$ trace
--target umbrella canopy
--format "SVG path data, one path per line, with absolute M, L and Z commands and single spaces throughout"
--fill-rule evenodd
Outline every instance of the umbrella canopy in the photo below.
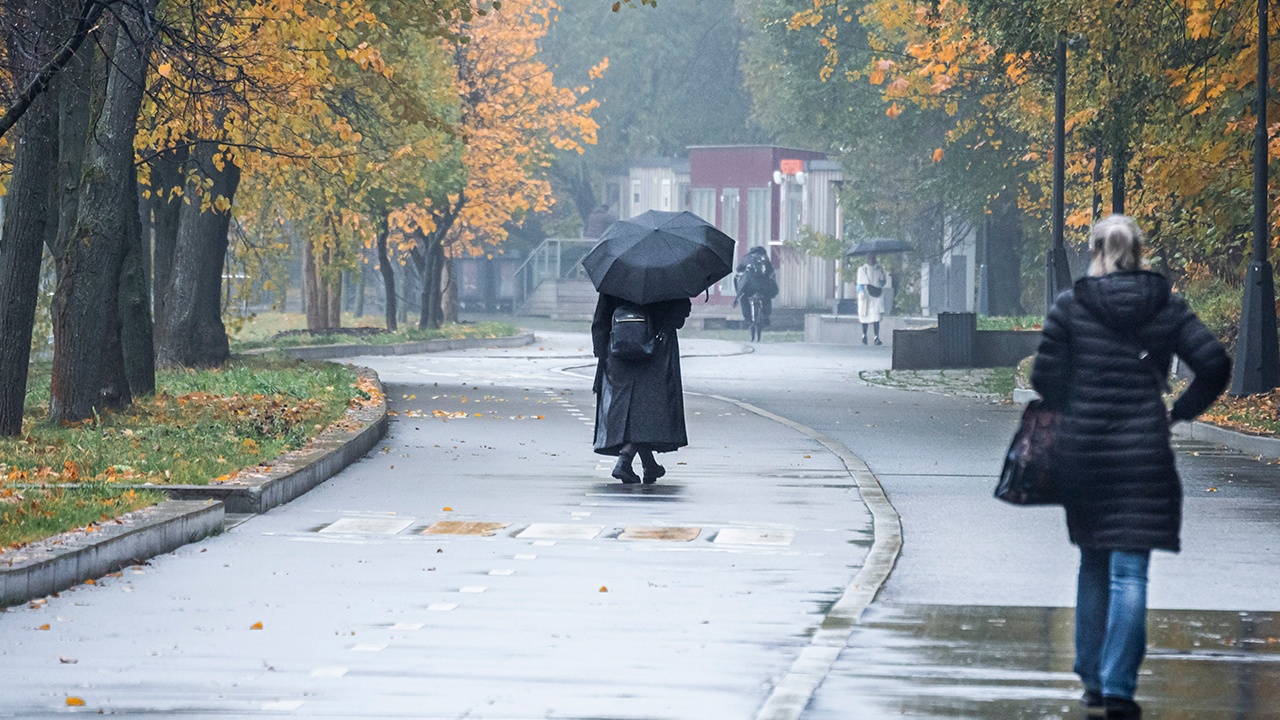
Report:
M 872 238 L 861 242 L 844 254 L 848 256 L 854 256 L 874 254 L 882 254 L 904 252 L 909 252 L 915 249 L 903 241 L 887 238 Z
M 598 243 L 581 262 L 598 291 L 639 304 L 694 297 L 731 272 L 733 268 L 735 241 L 703 219 L 689 212 L 648 211 L 634 218 L 614 222 L 604 233 Z

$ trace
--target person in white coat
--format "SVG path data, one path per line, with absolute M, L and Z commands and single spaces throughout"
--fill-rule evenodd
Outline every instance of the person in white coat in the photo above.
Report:
M 879 336 L 880 322 L 884 312 L 884 290 L 890 281 L 888 275 L 878 263 L 875 254 L 869 254 L 864 264 L 857 269 L 856 281 L 859 319 L 862 326 L 862 344 L 868 344 L 868 326 L 872 326 L 873 332 L 874 344 L 878 346 L 883 344 Z

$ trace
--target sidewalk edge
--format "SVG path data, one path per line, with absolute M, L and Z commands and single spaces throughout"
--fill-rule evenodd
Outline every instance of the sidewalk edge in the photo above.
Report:
M 99 577 L 221 532 L 224 521 L 224 505 L 214 500 L 195 501 L 168 500 L 121 517 L 121 523 L 108 522 L 101 524 L 93 535 L 82 531 L 66 532 L 10 552 L 0 556 L 0 608 L 20 604 L 67 589 L 88 579 Z
M 366 356 L 394 356 L 482 348 L 510 348 L 527 346 L 535 342 L 535 335 L 531 332 L 524 332 L 513 336 L 493 338 L 469 338 L 426 340 L 386 345 L 366 345 L 355 344 L 284 348 L 279 351 L 294 359 L 333 359 Z M 272 351 L 270 349 L 250 351 L 255 354 Z
M 840 459 L 858 487 L 862 500 L 872 515 L 874 541 L 860 569 L 839 599 L 828 612 L 822 624 L 785 676 L 780 679 L 756 715 L 756 720 L 795 720 L 800 717 L 817 689 L 826 677 L 862 615 L 887 580 L 901 551 L 902 533 L 900 516 L 889 500 L 882 484 L 861 458 L 835 439 L 809 427 L 740 400 L 712 394 L 690 393 L 702 395 L 728 403 L 791 428 L 817 441 Z

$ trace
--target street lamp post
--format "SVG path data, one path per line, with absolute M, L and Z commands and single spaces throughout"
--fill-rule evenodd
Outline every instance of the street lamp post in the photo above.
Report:
M 1046 313 L 1052 305 L 1058 294 L 1071 287 L 1072 283 L 1064 242 L 1065 127 L 1067 43 L 1065 37 L 1059 34 L 1055 49 L 1055 100 L 1052 203 L 1051 209 L 1052 243 L 1047 259 L 1046 272 Z
M 1277 386 L 1280 366 L 1280 346 L 1277 341 L 1274 280 L 1272 266 L 1268 259 L 1269 234 L 1267 105 L 1269 84 L 1268 21 L 1268 0 L 1258 0 L 1258 53 L 1256 121 L 1254 144 L 1254 203 L 1252 256 L 1247 270 L 1231 394 L 1239 396 L 1266 392 Z

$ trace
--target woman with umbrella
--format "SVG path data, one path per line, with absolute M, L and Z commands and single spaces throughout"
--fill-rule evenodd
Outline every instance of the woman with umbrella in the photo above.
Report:
M 648 212 L 630 220 L 613 223 L 582 263 L 600 294 L 592 325 L 593 352 L 598 361 L 593 390 L 598 395 L 594 447 L 596 453 L 617 457 L 611 476 L 627 484 L 656 482 L 666 471 L 654 458 L 655 452 L 670 452 L 687 445 L 677 333 L 691 312 L 691 298 L 731 272 L 734 241 L 691 213 Z M 631 465 L 637 453 L 642 459 L 643 477 L 636 474 Z
M 862 344 L 868 344 L 868 325 L 872 327 L 875 346 L 883 345 L 879 336 L 880 322 L 886 310 L 886 293 L 892 292 L 890 285 L 891 279 L 882 266 L 878 265 L 877 254 L 902 252 L 909 252 L 912 248 L 904 242 L 886 238 L 873 238 L 860 243 L 846 253 L 846 257 L 866 256 L 866 262 L 857 269 L 856 282 L 859 320 L 862 326 Z

